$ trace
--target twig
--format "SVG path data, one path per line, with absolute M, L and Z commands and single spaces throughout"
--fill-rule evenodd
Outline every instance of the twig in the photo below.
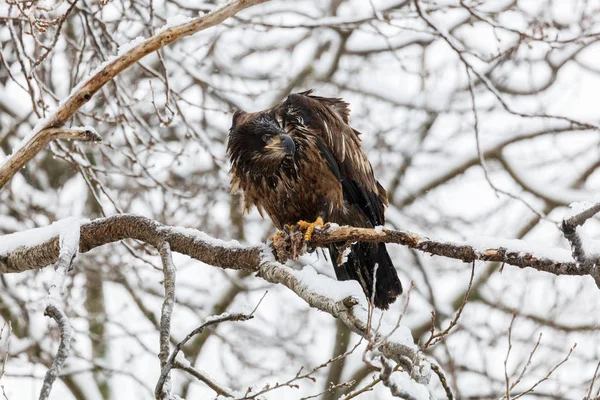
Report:
M 155 389 L 155 397 L 159 399 L 163 392 L 163 388 L 168 378 L 171 369 L 174 368 L 176 357 L 186 343 L 195 336 L 202 333 L 206 327 L 218 324 L 227 321 L 245 321 L 253 318 L 253 314 L 245 314 L 238 313 L 234 314 L 228 314 L 212 318 L 189 333 L 183 340 L 178 343 L 168 359 L 164 367 L 163 367 Z M 233 397 L 232 393 L 223 389 L 219 388 L 218 389 L 217 393 L 228 397 Z
M 473 116 L 474 116 L 474 124 L 473 124 L 475 136 L 476 147 L 481 166 L 483 170 L 485 179 L 496 194 L 500 193 L 520 202 L 542 219 L 547 219 L 546 216 L 541 213 L 528 203 L 527 201 L 520 197 L 497 187 L 491 179 L 485 158 L 480 142 L 479 121 L 476 103 L 475 91 L 473 82 L 471 78 L 470 67 L 469 65 L 465 63 L 465 68 L 469 87 L 469 91 L 471 99 Z
M 541 379 L 533 385 L 528 389 L 515 397 L 514 396 L 514 400 L 518 399 L 529 393 L 532 393 L 538 385 L 547 380 L 548 380 L 551 375 L 561 366 L 568 361 L 577 344 L 575 343 L 570 349 L 568 353 L 563 360 L 562 360 L 557 364 L 547 373 L 545 377 Z
M 524 376 L 527 370 L 527 369 L 531 363 L 534 355 L 539 347 L 540 343 L 541 345 L 542 334 L 541 332 L 538 337 L 538 339 L 533 349 L 530 353 L 526 363 L 525 364 L 520 374 L 516 380 L 511 384 L 509 392 L 510 391 L 511 391 L 519 384 L 521 380 Z
M 446 329 L 434 335 L 434 324 L 435 314 L 436 313 L 432 312 L 432 319 L 431 334 L 428 340 L 422 347 L 423 350 L 438 343 L 439 341 L 443 340 L 445 336 L 449 334 L 450 330 L 455 326 L 456 326 L 464 308 L 468 301 L 470 294 L 473 282 L 475 270 L 475 262 L 472 262 L 472 268 L 469 283 L 462 302 L 460 307 L 454 319 L 450 323 Z
M 448 400 L 452 400 L 454 399 L 454 395 L 447 379 L 444 372 L 440 366 L 435 363 L 431 363 L 431 368 L 438 377 L 446 394 Z
M 80 128 L 50 128 L 45 131 L 49 136 L 51 140 L 62 139 L 82 141 L 95 142 L 101 142 L 102 138 L 93 128 L 89 127 L 84 127 Z
M 204 383 L 218 394 L 227 397 L 234 397 L 231 391 L 223 385 L 219 384 L 205 373 L 202 371 L 196 369 L 188 362 L 182 362 L 176 359 L 173 368 L 179 369 L 184 371 L 195 377 L 197 379 Z
M 587 395 L 584 399 L 585 400 L 592 400 L 591 398 L 594 385 L 597 378 L 600 367 L 600 363 L 599 361 L 594 372 L 593 378 L 592 378 L 589 389 Z
M 328 392 L 333 392 L 338 389 L 348 387 L 352 387 L 355 383 L 354 381 L 350 381 L 348 382 L 344 382 L 337 384 L 332 383 L 334 382 L 330 382 L 330 384 L 329 388 L 321 392 L 314 395 L 309 396 L 300 398 L 299 400 L 307 400 L 311 399 L 316 398 Z
M 70 352 L 73 331 L 69 321 L 65 313 L 60 308 L 53 304 L 49 304 L 46 309 L 44 315 L 53 318 L 58 325 L 60 332 L 60 342 L 58 350 L 50 368 L 48 370 L 45 376 L 39 399 L 44 400 L 49 398 L 53 384 L 60 372 Z
M 362 394 L 372 390 L 377 384 L 381 382 L 381 378 L 374 378 L 373 381 L 364 387 L 360 389 L 350 393 L 344 397 L 339 400 L 349 400 L 357 397 Z
M 514 322 L 516 318 L 516 311 L 513 311 L 513 316 L 510 323 L 508 330 L 508 347 L 506 356 L 504 362 L 504 366 L 505 378 L 506 388 L 505 395 L 507 400 L 511 400 L 510 393 L 511 387 L 510 382 L 510 378 L 508 374 L 508 366 L 507 368 L 508 361 L 512 348 L 512 330 Z
M 6 347 L 4 356 L 2 360 L 2 367 L 0 371 L 0 381 L 5 373 L 6 364 L 7 362 L 10 350 L 10 342 L 12 335 L 12 325 L 10 320 L 5 324 L 0 332 L 0 340 L 4 333 L 5 328 L 8 327 L 7 331 L 8 331 L 6 340 L 5 338 Z M 0 385 L 5 400 L 9 400 L 7 396 L 4 389 L 4 385 Z M 593 381 L 592 384 L 593 386 Z
M 254 392 L 250 397 L 251 389 L 250 387 L 244 396 L 238 400 L 247 399 L 254 399 L 268 392 L 284 387 L 291 387 L 296 388 L 300 387 L 294 382 L 302 380 L 308 379 L 314 382 L 317 380 L 312 375 L 326 366 L 346 357 L 354 352 L 362 343 L 362 338 L 352 349 L 346 352 L 328 360 L 305 373 L 302 373 L 305 367 L 301 367 L 294 377 L 282 383 L 277 383 L 273 386 L 267 385 L 261 390 L 255 393 Z M 302 398 L 299 400 L 304 400 L 312 398 L 329 391 L 333 391 L 341 387 L 350 387 L 355 383 L 346 382 L 337 385 L 331 382 L 330 387 L 317 395 Z
M 400 387 L 394 382 L 391 379 L 392 374 L 399 369 L 399 366 L 392 366 L 391 362 L 382 357 L 381 358 L 382 368 L 380 373 L 380 377 L 382 382 L 385 386 L 389 388 L 393 396 L 398 397 L 402 399 L 409 400 L 419 400 L 409 392 Z
M 417 13 L 421 19 L 445 41 L 458 56 L 463 64 L 471 71 L 472 71 L 488 90 L 498 101 L 507 112 L 513 115 L 525 118 L 547 118 L 561 121 L 565 121 L 573 125 L 589 129 L 596 130 L 600 129 L 597 125 L 575 120 L 571 118 L 557 115 L 539 114 L 527 114 L 513 110 L 500 94 L 496 88 L 488 78 L 483 74 L 478 72 L 465 58 L 464 51 L 459 48 L 454 37 L 440 29 L 432 20 L 427 12 L 422 9 L 419 0 L 413 0 Z

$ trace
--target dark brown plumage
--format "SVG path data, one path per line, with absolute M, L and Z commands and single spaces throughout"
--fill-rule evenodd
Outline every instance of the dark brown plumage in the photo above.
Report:
M 386 191 L 375 179 L 372 168 L 362 149 L 358 132 L 349 126 L 349 105 L 340 99 L 313 96 L 309 91 L 291 95 L 282 103 L 272 108 L 254 113 L 238 111 L 234 114 L 228 142 L 228 154 L 231 160 L 232 190 L 243 192 L 246 211 L 255 205 L 261 214 L 265 212 L 279 229 L 302 220 L 313 222 L 320 216 L 326 221 L 344 225 L 371 228 L 385 223 L 384 211 L 387 205 Z M 374 267 L 378 264 L 375 296 L 375 306 L 386 309 L 402 292 L 402 286 L 384 244 L 356 243 L 352 245 L 346 261 L 340 264 L 342 243 L 329 245 L 329 250 L 337 278 L 341 280 L 358 280 L 369 299 L 372 293 Z

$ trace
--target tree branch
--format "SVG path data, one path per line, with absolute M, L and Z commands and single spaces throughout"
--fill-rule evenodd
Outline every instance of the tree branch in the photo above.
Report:
M 583 265 L 593 265 L 597 263 L 598 257 L 597 255 L 588 256 L 584 250 L 582 241 L 577 231 L 577 227 L 582 225 L 600 211 L 600 203 L 591 205 L 575 203 L 571 205 L 571 212 L 562 220 L 561 229 L 565 237 L 569 242 L 571 246 L 573 258 L 579 263 Z
M 169 355 L 169 346 L 171 326 L 171 321 L 175 300 L 175 283 L 176 277 L 175 266 L 173 262 L 170 246 L 168 242 L 163 242 L 160 247 L 159 250 L 163 266 L 165 298 L 162 306 L 160 326 L 160 350 L 158 356 L 160 361 L 161 369 L 166 366 Z M 158 400 L 164 399 L 168 400 L 170 391 L 170 377 L 168 373 L 165 378 L 165 382 L 161 387 L 162 391 L 156 394 Z
M 44 315 L 48 316 L 55 320 L 60 330 L 60 343 L 55 357 L 45 376 L 39 398 L 41 400 L 45 400 L 49 398 L 52 388 L 54 382 L 60 373 L 70 352 L 73 331 L 68 318 L 60 305 L 60 299 L 63 294 L 67 273 L 77 252 L 80 234 L 79 227 L 79 221 L 70 218 L 63 231 L 60 232 L 59 238 L 60 244 L 59 257 L 55 267 L 55 272 L 50 287 L 47 302 L 48 303 Z
M 124 214 L 89 221 L 80 225 L 79 251 L 83 253 L 105 244 L 127 239 L 137 239 L 160 249 L 164 258 L 167 243 L 172 251 L 182 253 L 208 264 L 222 268 L 255 272 L 266 281 L 285 285 L 311 306 L 340 319 L 349 329 L 363 337 L 368 337 L 368 325 L 366 311 L 356 298 L 350 297 L 334 299 L 327 292 L 323 293 L 300 276 L 298 272 L 281 264 L 273 259 L 272 249 L 264 245 L 256 246 L 245 246 L 235 241 L 228 242 L 215 239 L 202 232 L 192 229 L 168 226 L 144 217 Z M 537 246 L 527 251 L 527 242 L 490 239 L 491 246 L 484 246 L 485 242 L 473 245 L 431 240 L 411 232 L 396 230 L 343 227 L 331 227 L 327 229 L 314 231 L 310 245 L 316 247 L 335 242 L 358 241 L 396 243 L 428 253 L 469 262 L 476 260 L 497 261 L 523 268 L 528 267 L 558 275 L 586 275 L 591 273 L 592 267 L 577 266 L 566 249 L 550 249 L 546 251 Z M 59 237 L 51 236 L 44 243 L 17 248 L 0 257 L 0 273 L 18 272 L 43 267 L 56 261 L 59 253 Z M 403 344 L 399 341 L 377 334 L 373 341 L 380 343 L 379 348 L 383 355 L 399 364 L 418 382 L 428 382 L 431 374 L 430 364 L 416 347 Z M 165 364 L 163 374 L 169 374 Z
M 155 389 L 155 395 L 158 400 L 163 392 L 163 388 L 168 378 L 171 369 L 175 367 L 178 363 L 180 367 L 184 367 L 187 363 L 180 361 L 176 361 L 178 355 L 185 344 L 192 338 L 197 335 L 202 333 L 206 327 L 228 321 L 245 321 L 253 318 L 253 314 L 226 314 L 219 316 L 211 317 L 203 324 L 192 331 L 180 342 L 176 346 L 172 353 L 171 353 L 161 371 L 161 373 Z M 217 385 L 211 380 L 208 378 L 205 380 L 200 379 L 205 383 L 210 382 L 209 386 L 219 394 L 229 397 L 233 397 L 233 394 Z M 193 368 L 184 368 L 187 372 L 192 373 Z
M 460 243 L 429 239 L 416 233 L 399 230 L 346 227 L 337 227 L 324 230 L 315 230 L 311 240 L 311 247 L 321 247 L 329 243 L 352 241 L 393 243 L 402 245 L 430 254 L 460 260 L 466 263 L 470 263 L 476 260 L 500 262 L 522 268 L 531 268 L 556 275 L 571 275 L 575 276 L 590 275 L 592 268 L 588 266 L 577 266 L 567 249 L 543 248 L 519 240 L 489 239 L 489 245 Z M 222 268 L 254 272 L 258 271 L 264 246 L 245 246 L 235 241 L 229 242 L 215 239 L 197 230 L 168 226 L 144 217 L 127 214 L 121 214 L 81 223 L 81 235 L 79 251 L 84 253 L 96 247 L 126 239 L 136 239 L 158 248 L 163 241 L 168 241 L 172 251 L 184 254 L 208 264 Z M 27 247 L 20 247 L 7 254 L 0 254 L 0 273 L 15 273 L 42 268 L 57 261 L 59 248 L 58 237 L 54 236 L 42 243 Z
M 185 23 L 170 27 L 147 39 L 101 67 L 86 80 L 78 85 L 68 98 L 47 118 L 37 125 L 31 135 L 29 135 L 15 152 L 0 163 L 0 188 L 4 187 L 7 182 L 29 161 L 53 140 L 61 137 L 54 128 L 62 127 L 72 115 L 91 99 L 94 94 L 123 71 L 144 57 L 181 38 L 191 35 L 219 24 L 244 9 L 269 0 L 237 0 L 226 4 L 201 17 L 195 18 Z M 60 133 L 67 130 L 59 130 Z

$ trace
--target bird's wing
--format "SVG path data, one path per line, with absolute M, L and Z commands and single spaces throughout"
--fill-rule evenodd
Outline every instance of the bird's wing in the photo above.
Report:
M 330 168 L 342 185 L 344 198 L 347 203 L 352 206 L 373 226 L 381 225 L 385 222 L 384 211 L 387 204 L 387 196 L 385 190 L 375 179 L 371 165 L 362 149 L 358 132 L 348 125 L 349 109 L 347 103 L 340 99 L 313 96 L 310 91 L 290 95 L 280 108 L 280 112 L 285 123 L 306 134 L 315 136 L 317 145 Z

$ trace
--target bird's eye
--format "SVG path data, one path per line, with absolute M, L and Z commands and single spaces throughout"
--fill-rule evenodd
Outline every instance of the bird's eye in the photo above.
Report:
M 265 143 L 269 141 L 269 135 L 266 135 L 266 134 L 262 136 L 263 143 L 264 141 Z

